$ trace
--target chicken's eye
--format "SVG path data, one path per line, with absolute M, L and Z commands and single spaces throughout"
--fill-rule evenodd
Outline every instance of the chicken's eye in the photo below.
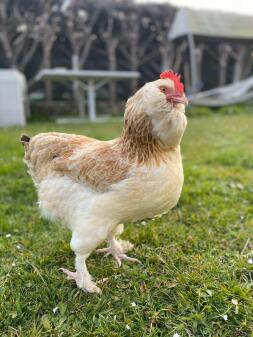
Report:
M 166 88 L 164 87 L 160 87 L 160 91 L 164 93 L 166 93 Z

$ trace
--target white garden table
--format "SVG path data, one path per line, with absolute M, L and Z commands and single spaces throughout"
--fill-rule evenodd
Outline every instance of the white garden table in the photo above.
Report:
M 78 81 L 81 88 L 87 92 L 87 98 L 89 119 L 92 121 L 96 121 L 96 91 L 104 85 L 110 80 L 139 78 L 140 76 L 139 72 L 123 71 L 113 71 L 91 70 L 74 70 L 63 68 L 56 68 L 52 69 L 45 69 L 40 71 L 36 78 L 38 80 L 48 80 L 61 82 L 68 81 Z M 83 112 L 79 110 L 80 117 L 84 117 Z

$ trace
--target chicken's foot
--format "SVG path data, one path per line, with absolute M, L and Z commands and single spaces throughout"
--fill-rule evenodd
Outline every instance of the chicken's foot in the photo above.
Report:
M 141 263 L 141 261 L 135 258 L 130 257 L 125 254 L 127 252 L 133 249 L 133 244 L 128 241 L 121 240 L 117 240 L 115 239 L 117 238 L 113 237 L 109 240 L 109 247 L 95 250 L 100 253 L 105 253 L 105 257 L 112 255 L 116 261 L 119 268 L 121 266 L 122 262 L 122 260 L 127 260 L 133 262 Z
M 61 268 L 59 269 L 67 275 L 67 280 L 74 280 L 79 288 L 87 292 L 92 293 L 101 293 L 101 289 L 100 288 L 96 286 L 95 282 L 94 282 L 88 277 L 86 277 L 79 272 L 73 272 L 69 270 L 64 268 Z
M 96 283 L 92 281 L 91 276 L 88 271 L 87 268 L 85 260 L 86 260 L 87 256 L 87 255 L 80 254 L 76 254 L 75 264 L 76 270 L 77 271 L 73 272 L 67 269 L 63 268 L 59 269 L 62 271 L 67 275 L 67 279 L 70 280 L 74 280 L 76 283 L 77 287 L 83 290 L 84 291 L 91 293 L 101 293 L 101 288 L 97 287 Z

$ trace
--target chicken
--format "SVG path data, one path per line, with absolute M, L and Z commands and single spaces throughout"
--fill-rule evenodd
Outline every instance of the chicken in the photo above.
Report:
M 187 122 L 185 115 L 185 108 L 187 101 L 184 92 L 184 88 L 179 76 L 171 71 L 160 74 L 160 79 L 147 83 L 136 92 L 134 96 L 128 99 L 125 110 L 123 131 L 120 137 L 109 141 L 102 141 L 79 135 L 59 133 L 55 132 L 41 133 L 31 138 L 24 135 L 20 138 L 25 150 L 24 159 L 38 192 L 39 206 L 43 216 L 51 220 L 59 221 L 73 232 L 70 245 L 75 254 L 75 273 L 63 268 L 63 272 L 67 274 L 67 278 L 75 280 L 78 287 L 88 292 L 101 293 L 100 289 L 92 279 L 86 265 L 86 260 L 93 251 L 104 241 L 108 241 L 109 246 L 98 251 L 114 256 L 119 266 L 122 260 L 139 261 L 125 254 L 134 247 L 131 243 L 117 238 L 123 231 L 123 223 L 149 218 L 168 211 L 176 205 L 179 199 L 183 184 L 183 172 L 180 148 L 180 144 Z

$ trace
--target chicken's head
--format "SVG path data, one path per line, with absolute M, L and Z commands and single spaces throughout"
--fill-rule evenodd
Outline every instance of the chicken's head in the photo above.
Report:
M 184 92 L 184 87 L 180 80 L 180 76 L 170 71 L 166 71 L 161 74 L 159 79 L 145 84 L 142 88 L 138 90 L 134 96 L 129 99 L 128 104 L 131 109 L 126 108 L 126 117 L 130 118 L 135 123 L 134 118 L 140 127 L 141 115 L 146 125 L 148 117 L 152 129 L 151 131 L 153 137 L 161 142 L 166 146 L 175 146 L 179 145 L 187 124 L 187 120 L 185 116 L 185 107 L 187 106 L 188 102 Z

